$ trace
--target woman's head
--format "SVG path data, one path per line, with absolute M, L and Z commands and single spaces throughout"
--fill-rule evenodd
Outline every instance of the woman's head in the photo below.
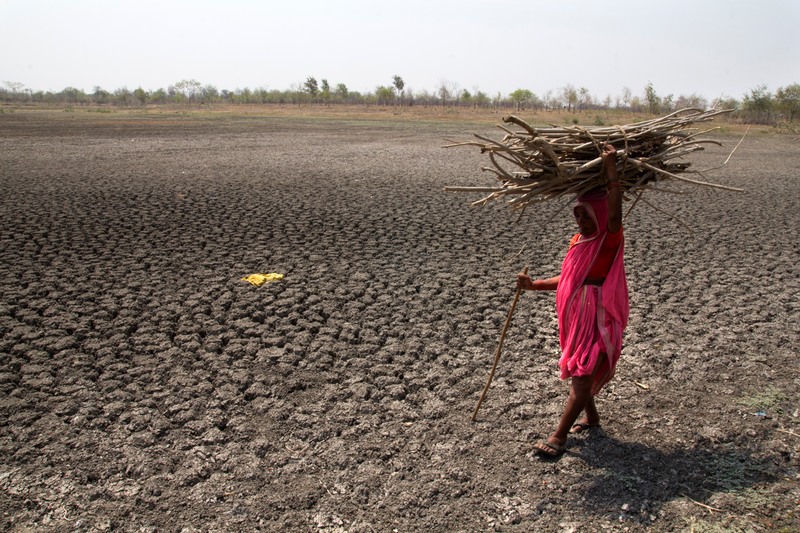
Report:
M 606 230 L 608 216 L 607 191 L 603 188 L 597 188 L 579 196 L 574 207 L 573 212 L 581 235 L 588 238 L 597 236 L 601 232 Z
M 593 236 L 597 230 L 595 219 L 590 207 L 583 205 L 575 205 L 573 212 L 581 235 L 588 237 Z

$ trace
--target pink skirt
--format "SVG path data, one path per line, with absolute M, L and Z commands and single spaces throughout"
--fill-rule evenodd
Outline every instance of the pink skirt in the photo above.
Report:
M 622 328 L 608 317 L 602 305 L 602 287 L 594 285 L 582 285 L 568 304 L 565 323 L 561 324 L 562 354 L 559 364 L 562 380 L 570 377 L 595 376 L 591 394 L 596 394 L 613 377 L 622 346 Z

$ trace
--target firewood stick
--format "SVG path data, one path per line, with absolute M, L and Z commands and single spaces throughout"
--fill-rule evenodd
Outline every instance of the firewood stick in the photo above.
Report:
M 634 165 L 639 165 L 659 173 L 664 174 L 674 179 L 698 185 L 740 192 L 743 192 L 743 189 L 726 186 L 687 178 L 671 173 L 653 166 L 647 163 L 631 159 Z

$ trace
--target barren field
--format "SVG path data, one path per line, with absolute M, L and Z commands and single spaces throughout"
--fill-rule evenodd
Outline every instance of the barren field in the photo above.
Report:
M 556 275 L 574 227 L 569 209 L 547 206 L 519 214 L 498 203 L 471 209 L 471 194 L 442 192 L 445 185 L 488 185 L 481 155 L 470 149 L 441 149 L 445 139 L 500 133 L 488 123 L 396 117 L 339 117 L 88 113 L 9 110 L 0 116 L 0 529 L 10 531 L 650 531 L 800 531 L 800 270 L 800 145 L 797 137 L 750 133 L 726 167 L 709 174 L 712 181 L 745 189 L 745 194 L 680 185 L 688 194 L 652 194 L 649 199 L 671 216 L 640 203 L 625 222 L 631 317 L 616 378 L 598 397 L 603 429 L 570 438 L 568 452 L 556 461 L 534 456 L 531 443 L 553 431 L 569 386 L 557 378 L 558 342 L 553 293 L 525 293 L 517 306 L 497 373 L 475 424 L 470 422 L 514 294 L 516 274 L 528 265 L 533 276 Z M 718 166 L 740 138 L 721 134 L 722 148 L 711 147 L 691 160 L 695 169 Z M 281 272 L 285 279 L 256 288 L 240 279 L 254 272 Z

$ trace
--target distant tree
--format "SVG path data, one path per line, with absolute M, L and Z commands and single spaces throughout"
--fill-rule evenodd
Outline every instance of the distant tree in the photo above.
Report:
M 743 101 L 745 109 L 764 112 L 768 112 L 770 110 L 772 103 L 772 96 L 766 85 L 760 85 L 750 90 L 750 94 L 744 94 Z
M 593 104 L 593 99 L 587 87 L 581 87 L 579 90 L 578 103 L 579 101 L 579 108 L 582 110 L 587 109 Z
M 451 93 L 449 88 L 446 82 L 442 81 L 439 86 L 437 92 L 438 97 L 441 101 L 442 106 L 445 106 L 448 99 L 450 99 Z
M 293 104 L 302 105 L 306 100 L 306 90 L 304 84 L 293 84 L 290 89 L 289 93 Z
M 320 94 L 322 99 L 326 104 L 329 103 L 331 96 L 331 89 L 329 83 L 327 79 L 321 79 L 321 90 Z
M 567 107 L 570 112 L 575 108 L 578 100 L 578 93 L 574 86 L 568 84 L 561 89 L 561 97 L 562 101 Z
M 148 94 L 143 88 L 139 87 L 133 91 L 132 96 L 138 105 L 143 106 L 147 103 L 148 98 Z
M 740 109 L 740 102 L 734 98 L 722 95 L 711 102 L 711 107 L 715 109 L 736 110 Z M 701 99 L 704 101 L 706 99 Z
M 686 108 L 705 109 L 708 105 L 706 99 L 701 96 L 697 95 L 695 92 L 690 95 L 680 95 L 677 99 L 675 103 L 676 109 L 688 109 Z
M 524 109 L 524 106 L 532 101 L 534 97 L 534 93 L 527 89 L 517 89 L 509 95 L 509 99 L 513 102 L 516 110 Z
M 458 93 L 458 86 L 456 83 L 446 80 L 441 80 L 438 87 L 437 92 L 438 97 L 441 101 L 441 105 L 444 106 L 455 97 Z
M 485 92 L 478 90 L 473 98 L 473 104 L 477 107 L 488 107 L 491 101 L 489 96 Z
M 391 103 L 394 99 L 395 95 L 393 87 L 380 86 L 375 89 L 375 95 L 378 105 L 387 105 Z
M 202 84 L 198 81 L 194 79 L 189 80 L 185 79 L 175 83 L 174 88 L 175 92 L 181 94 L 190 102 L 194 102 L 200 94 L 202 89 Z
M 253 94 L 251 89 L 247 87 L 241 89 L 237 89 L 235 92 L 238 102 L 242 104 L 248 104 L 253 103 L 254 97 L 253 99 Z
M 317 80 L 312 76 L 308 77 L 304 83 L 305 91 L 315 98 L 318 93 L 319 89 Z
M 55 96 L 64 103 L 73 104 L 85 103 L 90 100 L 83 90 L 72 87 L 67 87 Z
M 648 107 L 648 111 L 652 114 L 656 114 L 659 112 L 660 104 L 660 99 L 657 94 L 651 81 L 645 86 L 645 101 Z
M 396 91 L 396 93 L 399 97 L 400 104 L 402 105 L 402 101 L 405 95 L 404 91 L 405 83 L 403 79 L 398 75 L 393 75 L 393 86 Z
M 622 102 L 625 107 L 629 107 L 631 105 L 631 101 L 632 95 L 631 89 L 626 86 L 625 85 L 622 89 Z
M 663 98 L 661 102 L 662 106 L 666 112 L 670 112 L 674 110 L 674 94 L 670 94 Z
M 15 95 L 19 94 L 23 94 L 23 90 L 25 86 L 23 83 L 17 82 L 8 81 L 4 81 L 3 84 L 8 88 L 11 93 Z
M 555 108 L 558 104 L 557 97 L 554 96 L 552 90 L 547 90 L 544 94 L 542 101 L 545 110 L 549 110 Z
M 217 88 L 214 85 L 208 84 L 203 86 L 200 92 L 202 100 L 207 103 L 214 103 L 220 98 L 220 94 Z
M 133 100 L 133 96 L 131 92 L 125 86 L 114 91 L 114 100 L 115 104 L 122 106 L 127 106 L 131 104 Z
M 149 97 L 149 101 L 153 103 L 162 104 L 166 103 L 168 98 L 166 91 L 162 88 L 160 88 L 150 93 Z
M 100 86 L 95 86 L 93 92 L 92 97 L 92 101 L 96 104 L 101 105 L 109 103 L 111 99 L 111 94 L 107 91 L 103 90 Z
M 800 112 L 800 84 L 795 83 L 785 87 L 779 88 L 776 92 L 776 99 L 779 110 L 788 116 L 788 121 L 793 122 Z
M 766 85 L 759 85 L 743 96 L 742 107 L 745 122 L 759 123 L 766 124 L 771 123 L 771 112 L 773 105 L 773 97 Z
M 335 93 L 336 97 L 342 101 L 346 101 L 349 95 L 348 87 L 343 83 L 338 83 L 336 86 Z
M 414 98 L 416 104 L 421 105 L 425 107 L 436 104 L 437 97 L 427 90 L 424 89 L 416 92 Z
M 406 87 L 403 92 L 404 92 L 403 101 L 404 105 L 413 106 L 416 100 L 415 98 L 415 94 L 412 88 Z
M 9 89 L 3 92 L 5 101 L 15 101 L 19 102 L 34 101 L 43 101 L 44 99 L 42 91 L 38 91 L 36 97 L 35 96 L 33 90 L 29 88 L 26 89 L 24 84 L 19 82 L 6 81 L 2 83 Z
M 363 95 L 358 91 L 349 91 L 348 96 L 348 101 L 357 104 L 363 104 L 365 101 L 365 96 Z
M 31 101 L 38 103 L 45 102 L 52 103 L 56 101 L 58 97 L 51 92 L 45 93 L 42 91 L 38 91 L 34 92 L 30 90 L 29 91 Z

